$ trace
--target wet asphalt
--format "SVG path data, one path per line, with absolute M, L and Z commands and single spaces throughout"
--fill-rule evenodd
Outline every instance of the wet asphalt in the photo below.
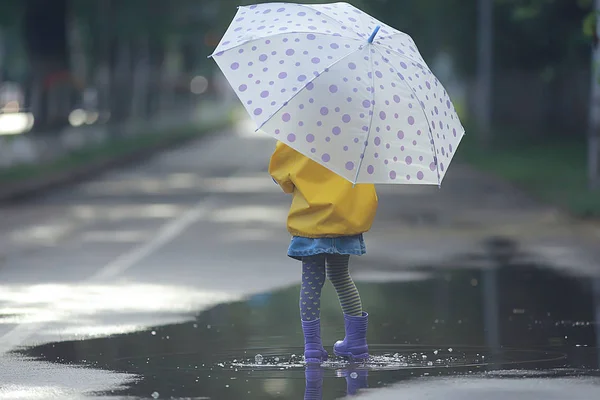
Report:
M 288 239 L 284 225 L 287 202 L 266 174 L 266 163 L 274 142 L 249 134 L 243 124 L 233 132 L 225 132 L 174 151 L 164 153 L 143 164 L 107 174 L 77 186 L 63 189 L 26 203 L 2 205 L 0 215 L 0 399 L 59 399 L 70 398 L 133 399 L 335 399 L 353 395 L 371 399 L 592 399 L 600 396 L 600 335 L 597 326 L 600 310 L 600 279 L 593 274 L 531 256 L 529 246 L 501 235 L 472 235 L 463 240 L 477 248 L 477 256 L 459 246 L 443 263 L 424 257 L 395 263 L 393 257 L 379 258 L 375 252 L 354 261 L 353 268 L 365 309 L 370 313 L 369 338 L 373 358 L 361 365 L 334 358 L 319 367 L 306 369 L 302 362 L 302 341 L 297 308 L 299 269 L 284 253 Z M 333 288 L 327 283 L 322 300 L 323 339 L 328 346 L 343 336 L 343 321 Z M 387 227 L 396 203 L 393 190 L 384 189 L 379 220 Z M 432 238 L 429 245 L 435 253 L 436 243 Z M 404 252 L 401 243 L 395 251 Z

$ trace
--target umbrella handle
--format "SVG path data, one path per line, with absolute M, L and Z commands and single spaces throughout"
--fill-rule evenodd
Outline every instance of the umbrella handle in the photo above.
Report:
M 378 25 L 377 25 L 371 35 L 368 40 L 368 43 L 372 43 L 375 37 L 379 31 L 381 27 Z

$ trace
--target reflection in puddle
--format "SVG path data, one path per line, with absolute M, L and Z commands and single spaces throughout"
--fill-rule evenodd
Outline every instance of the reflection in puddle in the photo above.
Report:
M 564 275 L 550 269 L 511 260 L 502 252 L 496 252 L 505 261 L 489 276 L 489 270 L 465 269 L 460 265 L 417 269 L 419 279 L 396 282 L 359 284 L 364 306 L 370 313 L 369 337 L 372 358 L 364 364 L 349 364 L 339 359 L 332 359 L 316 369 L 306 369 L 301 356 L 302 335 L 296 309 L 298 291 L 296 287 L 252 297 L 246 300 L 217 306 L 201 313 L 191 322 L 160 326 L 144 331 L 108 337 L 48 344 L 24 350 L 25 355 L 52 362 L 91 366 L 96 369 L 132 374 L 140 378 L 123 388 L 99 395 L 146 397 L 155 392 L 166 398 L 192 397 L 261 399 L 334 398 L 355 393 L 368 387 L 368 392 L 400 382 L 426 386 L 429 379 L 451 376 L 471 376 L 489 379 L 514 370 L 512 377 L 532 378 L 531 371 L 545 372 L 547 378 L 598 375 L 594 298 L 591 279 Z M 335 293 L 327 287 L 323 294 L 322 313 L 324 342 L 328 347 L 343 335 L 343 321 Z

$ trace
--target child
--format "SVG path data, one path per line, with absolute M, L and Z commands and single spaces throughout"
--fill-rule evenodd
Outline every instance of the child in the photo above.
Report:
M 358 184 L 354 187 L 351 183 L 279 141 L 270 161 L 269 172 L 285 193 L 292 194 L 293 198 L 287 221 L 287 229 L 293 237 L 287 255 L 302 262 L 302 284 L 300 294 L 300 309 L 305 345 L 304 355 L 306 363 L 320 363 L 328 359 L 328 354 L 323 347 L 320 332 L 320 298 L 326 275 L 332 283 L 337 293 L 345 319 L 345 339 L 334 344 L 334 354 L 354 360 L 363 360 L 369 357 L 366 338 L 368 319 L 368 314 L 362 310 L 361 298 L 349 273 L 349 255 L 363 255 L 366 251 L 362 234 L 370 229 L 376 213 L 378 199 L 373 184 Z

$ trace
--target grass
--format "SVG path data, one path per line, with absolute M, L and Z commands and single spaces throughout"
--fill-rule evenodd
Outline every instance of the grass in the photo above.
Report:
M 586 145 L 583 139 L 576 140 L 549 138 L 535 140 L 525 139 L 525 135 L 517 135 L 505 132 L 489 151 L 483 151 L 476 142 L 476 134 L 465 136 L 457 154 L 457 159 L 464 161 L 481 170 L 490 172 L 514 184 L 541 201 L 559 206 L 579 217 L 600 218 L 600 190 L 590 191 L 587 186 Z M 497 130 L 496 135 L 503 134 Z
M 140 151 L 202 136 L 214 130 L 224 127 L 231 122 L 229 117 L 221 120 L 216 120 L 202 124 L 191 124 L 167 131 L 152 131 L 147 133 L 118 138 L 111 138 L 101 144 L 84 148 L 67 154 L 47 163 L 41 164 L 26 164 L 0 169 L 0 185 L 9 184 L 39 178 L 77 169 L 91 164 L 134 153 Z

